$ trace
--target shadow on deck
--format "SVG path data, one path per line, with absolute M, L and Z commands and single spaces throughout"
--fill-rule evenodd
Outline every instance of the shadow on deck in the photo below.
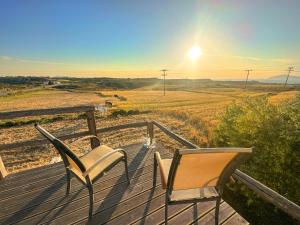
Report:
M 0 182 L 0 201 L 1 205 L 0 218 L 0 224 L 88 224 L 88 213 L 89 201 L 87 189 L 76 179 L 72 179 L 71 194 L 67 197 L 65 196 L 66 180 L 64 167 L 62 163 L 57 163 L 51 165 L 38 168 L 15 174 L 8 177 Z M 131 184 L 127 186 L 123 165 L 117 165 L 103 177 L 94 184 L 95 195 L 94 212 L 93 219 L 89 224 L 162 224 L 164 221 L 164 192 L 160 184 L 159 175 L 156 188 L 152 188 L 153 152 L 158 150 L 164 158 L 173 156 L 158 144 L 149 149 L 142 143 L 122 147 L 127 151 Z M 170 206 L 169 211 L 169 224 L 214 224 L 214 212 L 215 202 L 204 202 L 196 204 L 186 204 Z M 222 202 L 220 209 L 220 224 L 248 224 L 233 208 L 231 208 L 226 202 Z

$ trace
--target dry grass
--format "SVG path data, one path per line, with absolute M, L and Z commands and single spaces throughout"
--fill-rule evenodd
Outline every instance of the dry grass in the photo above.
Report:
M 18 95 L 5 97 L 0 97 L 1 104 L 0 107 L 0 111 L 9 111 L 31 109 L 46 108 L 55 107 L 70 106 L 88 104 L 100 104 L 104 102 L 103 98 L 100 97 L 97 93 L 91 92 L 75 92 L 63 91 L 50 89 L 48 90 L 41 90 L 30 92 L 23 93 Z
M 114 106 L 113 110 L 118 109 L 146 111 L 151 111 L 150 113 L 117 118 L 103 117 L 97 120 L 97 127 L 105 127 L 129 122 L 149 120 L 157 120 L 165 124 L 177 133 L 182 135 L 201 146 L 208 146 L 210 142 L 210 134 L 212 130 L 218 122 L 218 116 L 222 114 L 227 105 L 234 101 L 240 101 L 246 96 L 254 96 L 267 94 L 266 92 L 246 91 L 239 89 L 221 89 L 207 88 L 200 91 L 173 91 L 167 92 L 167 96 L 163 96 L 161 91 L 148 91 L 144 90 L 126 91 L 102 91 L 102 96 L 97 92 L 73 92 L 54 90 L 40 90 L 11 97 L 1 97 L 0 111 L 8 111 L 41 108 L 68 106 L 83 104 L 100 104 L 109 99 L 113 101 Z M 48 145 L 43 146 L 14 149 L 5 149 L 0 152 L 3 161 L 9 172 L 15 172 L 47 164 L 55 157 L 58 156 L 54 149 Z M 118 132 L 100 134 L 102 142 L 111 146 L 116 147 L 133 143 L 139 141 L 144 141 L 146 136 L 146 129 L 137 128 L 139 129 L 129 129 Z M 0 144 L 9 143 L 39 138 L 41 138 L 32 125 L 25 125 L 23 126 L 0 129 Z M 43 125 L 48 129 L 57 135 L 66 134 L 82 131 L 87 129 L 86 121 L 83 118 L 78 120 L 67 120 L 50 123 Z M 270 97 L 270 101 L 276 103 L 280 101 L 285 101 L 296 96 L 300 92 L 294 91 L 290 91 L 277 94 Z M 165 147 L 171 150 L 182 147 L 156 130 L 155 134 L 157 139 L 161 141 Z M 89 143 L 85 142 L 80 144 L 75 150 L 80 156 L 89 150 Z M 127 98 L 126 102 L 114 97 L 115 94 Z

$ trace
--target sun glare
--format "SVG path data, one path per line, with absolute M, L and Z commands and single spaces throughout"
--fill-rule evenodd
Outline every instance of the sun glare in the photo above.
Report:
M 190 49 L 188 53 L 189 58 L 191 61 L 195 61 L 201 57 L 202 55 L 202 49 L 198 46 L 194 46 L 191 48 Z

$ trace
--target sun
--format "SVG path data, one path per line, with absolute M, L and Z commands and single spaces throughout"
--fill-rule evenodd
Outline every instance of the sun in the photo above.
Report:
M 201 48 L 198 46 L 195 46 L 191 47 L 188 53 L 189 58 L 191 61 L 195 61 L 201 57 L 203 53 Z

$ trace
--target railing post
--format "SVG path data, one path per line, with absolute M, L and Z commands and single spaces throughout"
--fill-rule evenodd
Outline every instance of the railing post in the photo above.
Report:
M 4 179 L 8 174 L 5 167 L 1 157 L 0 155 L 0 180 Z
M 154 136 L 154 129 L 153 122 L 151 121 L 147 123 L 147 129 L 148 135 L 150 142 L 150 146 L 153 142 Z
M 97 136 L 96 125 L 94 113 L 94 111 L 88 111 L 87 113 L 86 111 L 87 118 L 87 122 L 89 131 L 91 135 L 93 135 Z M 100 146 L 100 143 L 98 139 L 96 138 L 91 138 L 91 146 L 92 148 L 96 148 L 96 147 Z

